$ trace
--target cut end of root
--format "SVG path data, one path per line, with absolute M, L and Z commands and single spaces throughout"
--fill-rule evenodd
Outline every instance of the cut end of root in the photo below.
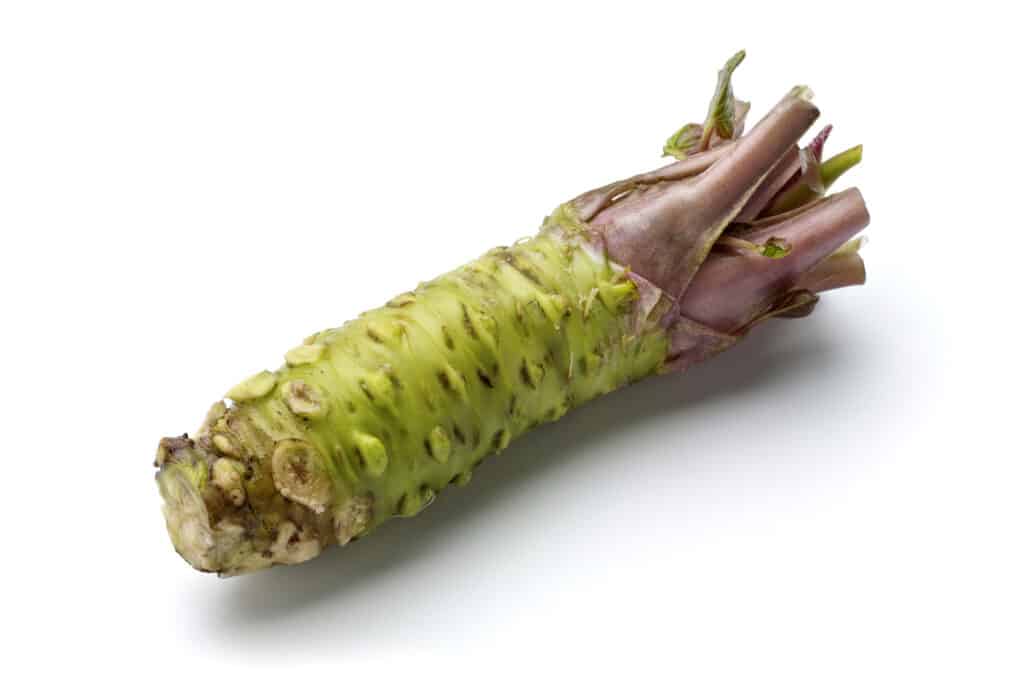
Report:
M 192 566 L 201 571 L 215 571 L 219 564 L 216 557 L 216 544 L 206 508 L 201 496 L 190 478 L 176 466 L 159 473 L 158 480 L 161 494 L 164 500 L 163 511 L 168 532 L 175 548 Z
M 247 500 L 241 476 L 244 467 L 239 463 L 206 453 L 203 446 L 185 437 L 162 441 L 161 450 L 163 457 L 156 479 L 164 503 L 163 510 L 167 529 L 175 550 L 195 569 L 206 572 L 216 572 L 223 576 L 232 576 L 279 564 L 294 564 L 305 561 L 320 553 L 324 546 L 316 519 L 307 513 L 293 519 L 284 514 L 261 515 Z M 277 506 L 279 512 L 287 509 Z

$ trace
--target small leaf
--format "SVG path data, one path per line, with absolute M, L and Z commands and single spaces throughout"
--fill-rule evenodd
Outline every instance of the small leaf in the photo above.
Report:
M 690 122 L 681 128 L 668 139 L 663 147 L 663 156 L 670 156 L 681 160 L 692 154 L 705 151 L 721 143 L 741 136 L 750 103 L 735 99 L 731 85 L 732 73 L 745 57 L 745 52 L 741 50 L 728 60 L 723 68 L 718 74 L 718 81 L 714 95 L 711 100 L 704 125 Z
M 685 158 L 690 154 L 698 150 L 703 132 L 703 128 L 700 124 L 694 123 L 688 123 L 671 136 L 666 142 L 663 148 L 663 156 L 671 156 L 681 160 Z
M 735 131 L 735 100 L 731 84 L 731 78 L 733 73 L 745 57 L 745 51 L 741 50 L 731 57 L 719 72 L 718 81 L 715 92 L 711 100 L 700 146 L 701 150 L 707 149 L 712 133 L 717 133 L 722 138 L 731 139 Z
M 761 248 L 760 253 L 767 258 L 776 259 L 781 258 L 789 254 L 791 250 L 791 246 L 783 239 L 771 236 Z

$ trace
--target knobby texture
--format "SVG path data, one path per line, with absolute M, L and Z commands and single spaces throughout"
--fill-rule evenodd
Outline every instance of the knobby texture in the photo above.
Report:
M 555 209 L 534 238 L 492 250 L 475 261 L 404 294 L 342 326 L 316 333 L 287 353 L 282 368 L 258 373 L 227 392 L 227 401 L 214 404 L 196 435 L 162 439 L 157 451 L 157 478 L 173 547 L 195 568 L 228 575 L 311 559 L 332 543 L 344 545 L 392 517 L 416 515 L 448 484 L 465 484 L 483 457 L 501 451 L 518 435 L 591 399 L 655 373 L 680 370 L 732 346 L 760 321 L 774 316 L 799 317 L 811 313 L 820 292 L 865 281 L 858 240 L 847 241 L 867 224 L 868 214 L 856 189 L 825 198 L 828 185 L 860 159 L 860 147 L 821 163 L 827 128 L 802 150 L 797 143 L 818 117 L 807 88 L 794 88 L 746 135 L 741 135 L 748 104 L 734 99 L 730 77 L 744 56 L 740 52 L 723 68 L 704 124 L 685 125 L 665 146 L 675 163 L 588 192 Z
M 390 517 L 416 514 L 447 484 L 467 482 L 475 465 L 533 426 L 560 418 L 570 408 L 654 372 L 666 354 L 668 339 L 655 310 L 637 316 L 637 287 L 622 270 L 594 256 L 581 238 L 568 236 L 553 227 L 532 240 L 490 253 L 336 329 L 316 333 L 286 355 L 287 365 L 274 373 L 259 373 L 227 393 L 235 405 L 216 404 L 195 439 L 167 439 L 161 446 L 161 486 L 170 509 L 189 508 L 169 524 L 176 547 L 199 569 L 238 571 L 306 559 L 331 542 L 345 543 Z

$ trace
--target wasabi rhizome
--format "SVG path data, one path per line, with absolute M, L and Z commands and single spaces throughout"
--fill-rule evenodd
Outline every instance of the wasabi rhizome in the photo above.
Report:
M 827 127 L 802 148 L 798 143 L 819 116 L 807 87 L 795 87 L 744 136 L 747 103 L 734 98 L 730 77 L 745 55 L 741 51 L 723 67 L 704 122 L 684 125 L 663 146 L 674 163 L 585 193 L 555 209 L 532 238 L 501 247 L 342 325 L 313 334 L 287 353 L 282 368 L 257 373 L 227 392 L 227 401 L 213 404 L 197 433 L 160 440 L 156 462 L 167 527 L 175 549 L 195 568 L 229 575 L 312 559 L 331 544 L 346 544 L 393 517 L 416 515 L 448 485 L 466 485 L 476 465 L 529 429 L 556 420 L 577 405 L 653 374 L 679 371 L 731 347 L 763 319 L 809 315 L 822 291 L 865 282 L 857 235 L 870 219 L 857 189 L 826 195 L 833 180 L 860 160 L 860 146 L 822 161 Z

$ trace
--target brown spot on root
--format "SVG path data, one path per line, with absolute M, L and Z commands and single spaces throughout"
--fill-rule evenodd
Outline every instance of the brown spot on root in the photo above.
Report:
M 449 482 L 450 486 L 453 484 L 460 487 L 467 485 L 471 479 L 472 475 L 472 470 L 468 470 L 454 476 Z
M 456 395 L 465 398 L 466 386 L 466 381 L 464 376 L 455 369 L 449 365 L 439 370 L 436 376 L 441 386 L 448 392 Z
M 274 561 L 284 564 L 295 564 L 303 562 L 319 554 L 321 547 L 320 541 L 313 532 L 295 524 L 291 520 L 286 520 L 279 526 L 276 538 L 271 547 L 272 556 Z
M 277 489 L 285 498 L 310 508 L 321 513 L 333 494 L 330 479 L 322 464 L 320 456 L 312 444 L 298 439 L 283 439 L 276 444 L 271 460 L 271 466 L 274 484 Z
M 394 369 L 390 364 L 385 364 L 381 366 L 380 371 L 390 382 L 392 386 L 395 390 L 402 390 L 404 387 L 402 380 Z
M 535 390 L 543 379 L 546 372 L 544 366 L 530 361 L 524 357 L 520 369 L 520 376 L 524 384 Z M 552 358 L 549 353 L 549 362 L 553 362 Z
M 301 484 L 307 484 L 311 476 L 308 466 L 304 462 L 298 461 L 293 461 L 288 465 L 295 480 Z
M 470 316 L 468 308 L 464 303 L 461 307 L 462 313 L 462 323 L 468 335 L 474 340 L 479 339 L 479 335 Z
M 445 346 L 450 350 L 455 350 L 455 343 L 453 338 L 447 326 L 443 325 L 442 324 L 441 329 L 444 340 Z
M 524 384 L 532 388 L 536 388 L 536 387 L 530 374 L 528 365 L 528 361 L 524 358 L 520 368 L 520 376 Z
M 466 437 L 464 433 L 458 424 L 455 424 L 452 431 L 455 438 L 461 445 L 466 445 L 467 441 Z
M 510 441 L 510 433 L 505 429 L 499 429 L 493 436 L 491 442 L 492 449 L 497 452 L 499 452 L 507 447 Z
M 515 270 L 528 280 L 539 287 L 544 286 L 536 272 L 528 266 L 522 264 L 514 254 L 510 253 L 505 253 L 502 259 L 508 266 Z

